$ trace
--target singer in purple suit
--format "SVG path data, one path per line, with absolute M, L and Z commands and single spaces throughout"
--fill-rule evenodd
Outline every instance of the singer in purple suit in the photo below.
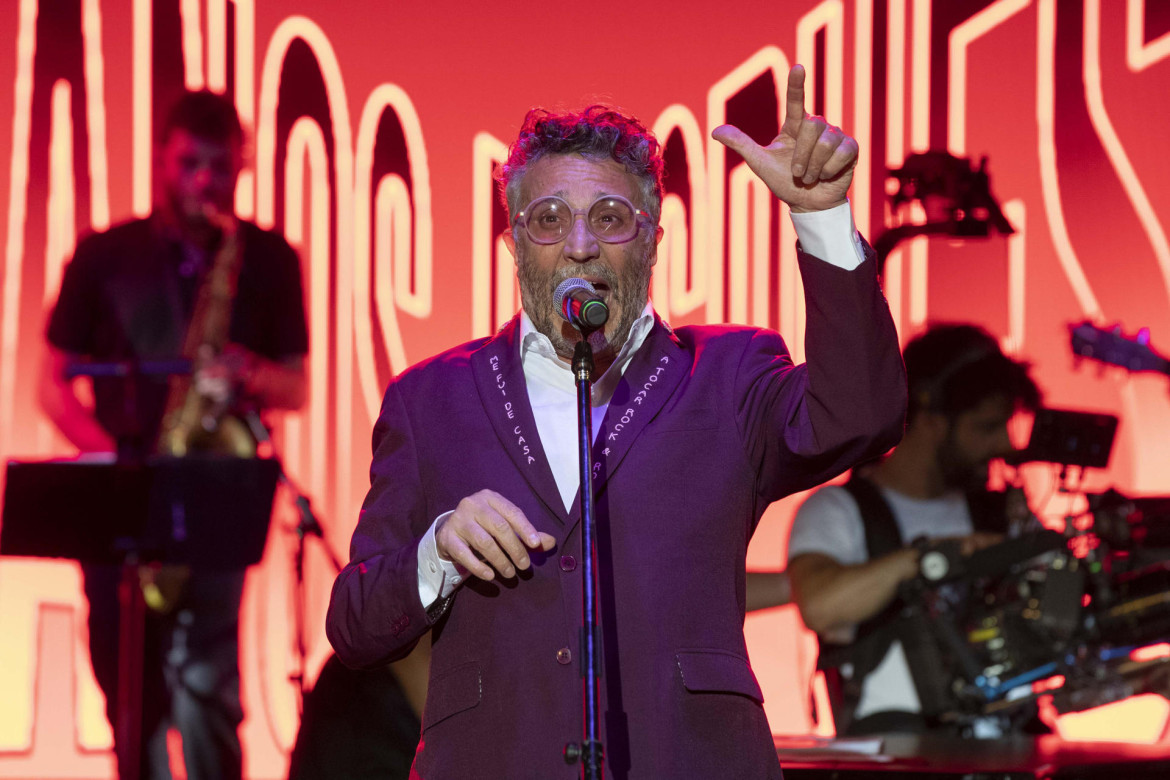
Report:
M 374 667 L 405 655 L 427 631 L 433 643 L 429 690 L 412 776 L 422 778 L 572 778 L 581 772 L 561 757 L 565 744 L 581 741 L 581 538 L 574 383 L 568 362 L 581 335 L 557 310 L 553 291 L 569 277 L 589 281 L 608 308 L 608 322 L 589 337 L 595 352 L 592 449 L 603 666 L 600 688 L 605 775 L 614 778 L 776 778 L 782 776 L 743 636 L 746 546 L 766 506 L 789 493 L 809 488 L 898 443 L 907 393 L 895 330 L 877 280 L 872 252 L 856 234 L 846 196 L 859 150 L 852 137 L 803 110 L 803 68 L 789 75 L 786 115 L 780 135 L 763 147 L 732 126 L 716 128 L 713 136 L 739 155 L 793 212 L 807 307 L 807 364 L 794 365 L 780 335 L 764 329 L 721 325 L 671 328 L 647 302 L 658 241 L 662 162 L 659 144 L 639 121 L 597 105 L 578 113 L 530 112 L 499 176 L 513 227 L 503 238 L 516 260 L 523 310 L 496 335 L 456 347 L 407 370 L 390 384 L 374 432 L 371 483 L 351 545 L 351 561 L 334 583 L 326 631 L 341 660 L 354 667 Z

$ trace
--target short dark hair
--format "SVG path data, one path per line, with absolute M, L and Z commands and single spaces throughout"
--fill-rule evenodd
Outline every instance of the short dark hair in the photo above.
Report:
M 628 172 L 639 179 L 646 209 L 655 220 L 659 218 L 663 191 L 662 177 L 664 166 L 660 144 L 651 132 L 637 119 L 608 106 L 596 104 L 577 112 L 554 113 L 542 108 L 533 108 L 526 116 L 518 138 L 510 147 L 508 157 L 496 173 L 510 217 L 524 205 L 516 203 L 522 178 L 530 165 L 545 156 L 575 154 L 594 159 L 611 159 L 623 165 Z
M 175 129 L 181 129 L 201 139 L 215 143 L 228 144 L 234 142 L 243 143 L 243 130 L 235 106 L 225 97 L 207 90 L 185 92 L 174 104 L 167 115 L 159 137 L 160 143 L 165 143 Z
M 908 420 L 912 420 L 922 411 L 938 412 L 952 418 L 975 407 L 988 398 L 999 396 L 1008 398 L 1016 408 L 1034 410 L 1041 405 L 1041 392 L 1029 373 L 1030 365 L 1026 362 L 1014 360 L 1001 351 L 998 341 L 986 330 L 976 325 L 957 323 L 940 323 L 930 326 L 926 331 L 909 342 L 903 352 L 909 386 Z

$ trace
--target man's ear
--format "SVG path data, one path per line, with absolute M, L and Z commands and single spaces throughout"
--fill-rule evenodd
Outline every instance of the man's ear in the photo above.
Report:
M 656 227 L 655 240 L 655 245 L 656 247 L 660 245 L 664 237 L 664 229 L 660 226 Z M 657 253 L 656 251 L 652 253 L 651 266 L 653 267 L 657 262 Z
M 514 237 L 511 230 L 505 230 L 501 232 L 500 237 L 509 251 L 512 255 L 515 263 L 517 260 L 517 255 Z

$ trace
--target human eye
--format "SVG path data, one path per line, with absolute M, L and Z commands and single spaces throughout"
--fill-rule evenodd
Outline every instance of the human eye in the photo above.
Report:
M 607 232 L 616 232 L 622 230 L 632 218 L 632 214 L 628 207 L 618 201 L 603 201 L 592 209 L 590 215 L 591 224 L 597 229 Z
M 565 209 L 561 203 L 554 199 L 544 199 L 533 204 L 530 208 L 530 222 L 542 225 L 556 225 L 565 220 Z
M 556 240 L 567 231 L 567 224 L 570 217 L 563 203 L 554 198 L 539 199 L 530 205 L 526 222 L 529 234 L 540 240 L 549 241 Z

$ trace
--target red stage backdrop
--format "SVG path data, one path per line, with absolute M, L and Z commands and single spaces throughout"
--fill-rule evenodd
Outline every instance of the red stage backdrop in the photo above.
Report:
M 811 109 L 856 134 L 863 151 L 852 194 L 858 227 L 872 239 L 915 214 L 890 211 L 885 172 L 911 152 L 937 148 L 989 162 L 993 190 L 1017 232 L 1012 237 L 959 243 L 921 239 L 900 246 L 887 267 L 886 290 L 904 339 L 931 318 L 983 322 L 1015 353 L 1031 359 L 1051 405 L 1117 412 L 1123 420 L 1110 471 L 1088 475 L 1090 487 L 1170 494 L 1170 403 L 1165 378 L 1074 369 L 1064 325 L 1085 318 L 1152 328 L 1155 344 L 1170 350 L 1170 155 L 1166 154 L 1170 74 L 1170 5 L 1152 0 L 816 0 L 732 6 L 708 2 L 528 5 L 494 0 L 423 10 L 421 4 L 322 0 L 10 0 L 0 8 L 0 165 L 0 456 L 18 459 L 70 454 L 35 405 L 35 381 L 45 316 L 78 235 L 150 210 L 152 132 L 178 89 L 208 87 L 232 96 L 251 135 L 251 156 L 237 192 L 237 213 L 282 231 L 301 252 L 312 341 L 310 406 L 279 424 L 285 463 L 311 494 L 335 549 L 345 551 L 365 486 L 372 422 L 388 377 L 443 347 L 490 332 L 517 309 L 511 260 L 496 237 L 505 224 L 490 174 L 528 107 L 613 102 L 651 123 L 666 147 L 668 172 L 663 241 L 652 290 L 656 309 L 676 324 L 727 320 L 771 325 L 786 335 L 799 360 L 803 314 L 790 224 L 765 191 L 708 133 L 729 120 L 764 141 L 777 131 L 785 71 L 796 61 L 808 67 Z M 78 569 L 70 564 L 7 558 L 0 562 L 0 777 L 111 777 L 110 734 L 88 663 Z M 281 496 L 264 563 L 251 572 L 243 616 L 244 735 L 249 777 L 282 777 L 297 727 L 291 611 L 292 510 Z M 748 643 L 775 733 L 828 732 L 830 724 L 812 722 L 807 691 L 816 650 L 792 609 L 783 608 L 747 618 Z M 1064 732 L 1159 740 L 1169 707 L 1155 696 L 1062 720 Z M 321 622 L 333 572 L 312 545 L 307 562 L 310 679 L 329 653 Z M 799 495 L 770 510 L 749 552 L 753 569 L 782 568 L 787 528 Z M 1028 477 L 1044 516 L 1059 519 L 1070 507 L 1042 469 Z

